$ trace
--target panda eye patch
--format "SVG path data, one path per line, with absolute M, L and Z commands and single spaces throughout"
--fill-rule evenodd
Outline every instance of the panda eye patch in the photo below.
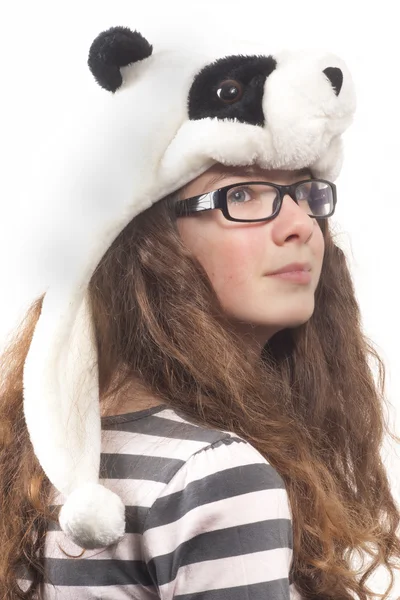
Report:
M 222 82 L 219 86 L 217 92 L 218 97 L 225 103 L 230 104 L 239 101 L 243 94 L 243 87 L 241 83 L 235 80 L 230 79 Z

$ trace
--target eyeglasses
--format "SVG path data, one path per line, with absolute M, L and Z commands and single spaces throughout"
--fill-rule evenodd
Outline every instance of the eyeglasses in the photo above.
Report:
M 334 213 L 337 200 L 336 185 L 324 179 L 309 179 L 297 182 L 291 185 L 282 185 L 266 182 L 243 182 L 229 185 L 210 192 L 178 201 L 175 206 L 176 216 L 180 217 L 189 215 L 197 212 L 215 209 L 220 209 L 227 220 L 239 222 L 246 222 L 269 221 L 277 216 L 281 208 L 284 196 L 288 194 L 311 218 L 328 218 Z

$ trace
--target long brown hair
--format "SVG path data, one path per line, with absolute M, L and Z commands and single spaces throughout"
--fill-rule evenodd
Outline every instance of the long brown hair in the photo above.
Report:
M 99 357 L 100 391 L 102 401 L 112 403 L 116 393 L 135 375 L 153 395 L 201 425 L 233 431 L 247 439 L 284 478 L 293 516 L 293 581 L 304 599 L 345 600 L 371 598 L 366 579 L 382 564 L 389 570 L 391 582 L 386 594 L 375 594 L 386 599 L 394 584 L 395 559 L 400 558 L 399 515 L 380 454 L 384 433 L 400 441 L 389 429 L 384 417 L 385 367 L 375 348 L 362 332 L 360 314 L 345 255 L 334 241 L 328 221 L 318 220 L 325 239 L 325 252 L 321 276 L 315 295 L 315 309 L 310 319 L 299 327 L 282 330 L 271 338 L 255 361 L 247 359 L 245 341 L 231 330 L 207 274 L 183 243 L 177 231 L 173 208 L 176 194 L 158 202 L 131 221 L 106 252 L 91 279 L 90 290 Z M 34 455 L 23 417 L 23 365 L 41 308 L 43 296 L 34 301 L 1 359 L 0 408 L 1 445 L 0 464 L 0 600 L 31 599 L 38 597 L 38 587 L 43 578 L 43 547 L 49 514 L 50 485 Z M 17 582 L 17 565 L 28 565 L 35 578 L 29 591 L 20 591 Z M 375 382 L 369 359 L 375 359 L 380 380 Z M 362 558 L 362 567 L 354 568 L 351 562 L 355 555 Z M 365 566 L 365 553 L 373 559 Z

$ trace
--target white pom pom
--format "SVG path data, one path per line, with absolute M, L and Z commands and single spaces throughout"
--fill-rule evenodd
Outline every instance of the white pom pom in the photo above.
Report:
M 120 497 L 100 484 L 88 483 L 74 490 L 68 497 L 60 512 L 59 521 L 63 530 L 69 538 L 82 548 L 88 549 L 103 548 L 117 542 L 123 537 L 125 530 L 125 507 Z

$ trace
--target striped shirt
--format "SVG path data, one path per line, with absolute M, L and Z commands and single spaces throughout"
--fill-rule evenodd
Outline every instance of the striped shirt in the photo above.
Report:
M 236 434 L 198 426 L 164 404 L 138 412 L 102 418 L 102 446 L 100 482 L 121 496 L 126 508 L 126 534 L 119 543 L 106 549 L 86 551 L 79 557 L 82 550 L 66 537 L 55 523 L 47 532 L 45 548 L 45 571 L 48 582 L 42 586 L 42 600 L 155 600 L 302 600 L 289 577 L 293 551 L 292 515 L 283 479 L 254 447 Z M 61 505 L 65 499 L 58 493 L 54 504 Z

